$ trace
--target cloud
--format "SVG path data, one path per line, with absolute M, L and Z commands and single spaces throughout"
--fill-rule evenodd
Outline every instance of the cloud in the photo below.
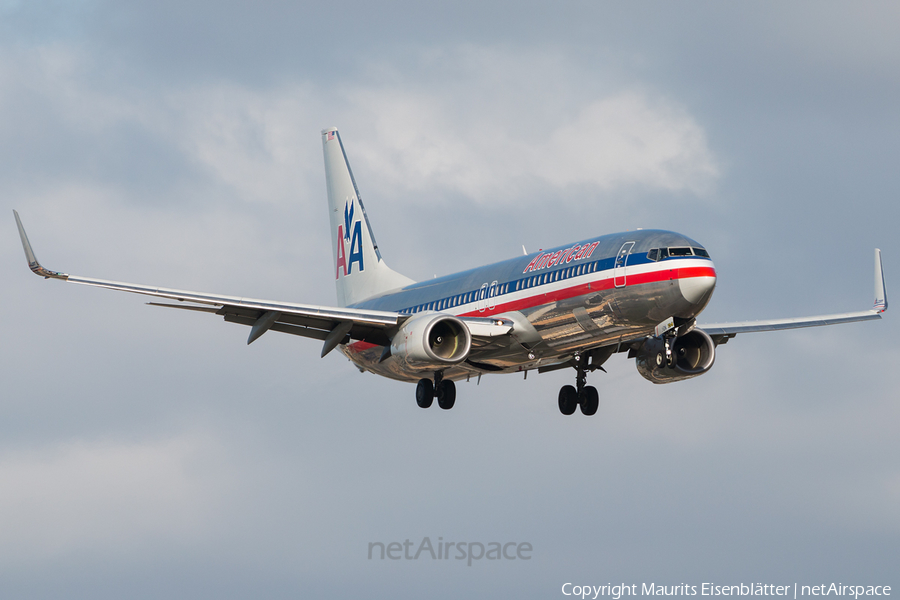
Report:
M 230 185 L 256 199 L 284 196 L 286 190 L 316 191 L 321 177 L 319 147 L 308 142 L 322 127 L 336 125 L 345 131 L 345 144 L 355 169 L 361 166 L 368 175 L 368 184 L 389 195 L 391 189 L 435 196 L 458 193 L 477 203 L 510 203 L 529 200 L 535 186 L 558 190 L 576 186 L 605 191 L 628 187 L 707 195 L 720 173 L 702 127 L 675 100 L 633 86 L 584 91 L 558 85 L 529 91 L 529 100 L 511 111 L 506 104 L 517 95 L 506 80 L 495 77 L 498 62 L 509 72 L 532 70 L 531 81 L 558 78 L 554 73 L 577 69 L 558 56 L 536 60 L 533 52 L 521 57 L 511 50 L 466 47 L 437 60 L 424 55 L 411 70 L 384 76 L 380 65 L 369 66 L 361 84 L 306 81 L 259 91 L 233 85 L 212 85 L 174 93 L 170 105 L 180 107 L 180 147 Z M 564 118 L 548 112 L 546 105 L 567 105 Z M 423 86 L 418 78 L 428 69 L 434 85 Z M 442 83 L 442 75 L 455 77 L 451 83 Z M 458 90 L 465 90 L 460 104 Z
M 187 542 L 205 534 L 211 523 L 217 496 L 230 485 L 216 457 L 217 443 L 208 437 L 185 435 L 168 439 L 143 442 L 70 442 L 30 451 L 6 451 L 0 455 L 0 511 L 4 516 L 0 528 L 0 556 L 7 565 L 13 561 L 42 559 L 75 552 L 103 550 L 108 553 L 131 549 L 135 546 L 161 540 Z
M 579 89 L 557 80 L 575 70 L 575 81 L 589 77 L 563 56 L 549 51 L 522 54 L 510 49 L 463 47 L 434 58 L 425 53 L 407 70 L 385 76 L 381 65 L 367 65 L 361 83 L 302 80 L 257 89 L 229 82 L 208 82 L 171 88 L 161 94 L 147 95 L 145 90 L 104 89 L 88 59 L 59 47 L 43 49 L 28 58 L 28 69 L 5 68 L 15 77 L 10 87 L 27 85 L 46 104 L 56 130 L 44 134 L 72 144 L 66 158 L 74 163 L 70 177 L 109 180 L 109 167 L 139 172 L 153 167 L 152 149 L 163 166 L 182 161 L 182 184 L 198 180 L 222 186 L 246 202 L 269 204 L 316 196 L 321 192 L 321 159 L 317 132 L 327 125 L 347 126 L 345 140 L 352 163 L 369 175 L 369 186 L 418 194 L 460 194 L 480 204 L 536 201 L 534 187 L 556 191 L 576 186 L 603 192 L 628 187 L 706 195 L 719 177 L 716 162 L 701 126 L 678 102 L 659 93 L 616 82 Z M 510 82 L 509 72 L 531 74 L 518 88 Z M 129 152 L 116 145 L 117 136 L 131 133 Z M 511 98 L 524 98 L 515 108 L 508 107 Z M 434 85 L 421 85 L 423 73 Z M 145 141 L 136 148 L 134 136 Z M 84 162 L 99 166 L 85 170 Z
M 469 123 L 450 122 L 440 97 L 395 90 L 366 92 L 375 132 L 350 148 L 368 162 L 368 168 L 380 176 L 386 189 L 401 188 L 421 193 L 437 187 L 457 191 L 480 203 L 499 202 L 507 204 L 528 195 L 535 184 L 559 190 L 575 185 L 603 191 L 633 186 L 655 190 L 704 194 L 709 191 L 719 172 L 702 130 L 685 112 L 663 99 L 655 101 L 639 91 L 628 91 L 585 102 L 572 117 L 536 141 L 528 142 L 511 137 L 509 128 L 484 126 L 477 121 Z
M 405 189 L 421 194 L 437 188 L 457 192 L 480 204 L 536 201 L 535 188 L 558 191 L 576 186 L 603 192 L 629 187 L 708 196 L 720 173 L 702 127 L 678 101 L 633 82 L 619 82 L 613 77 L 583 85 L 575 84 L 591 77 L 575 63 L 557 52 L 468 46 L 456 49 L 437 59 L 421 59 L 420 69 L 431 70 L 427 85 L 404 73 L 384 75 L 380 68 L 371 66 L 369 79 L 377 79 L 341 92 L 353 105 L 351 122 L 365 131 L 362 141 L 354 141 L 353 154 L 361 156 L 387 189 Z

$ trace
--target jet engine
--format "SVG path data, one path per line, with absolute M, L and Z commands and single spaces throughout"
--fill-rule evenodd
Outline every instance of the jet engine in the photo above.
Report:
M 667 360 L 664 341 L 659 337 L 647 338 L 637 350 L 632 350 L 638 372 L 646 379 L 657 384 L 679 381 L 698 376 L 708 371 L 713 365 L 715 358 L 715 344 L 707 333 L 696 328 L 685 334 L 670 341 L 672 352 L 671 360 Z
M 453 316 L 436 314 L 423 314 L 408 319 L 393 337 L 391 343 L 391 355 L 415 370 L 439 370 L 466 360 L 471 348 L 471 335 L 468 328 L 463 321 Z

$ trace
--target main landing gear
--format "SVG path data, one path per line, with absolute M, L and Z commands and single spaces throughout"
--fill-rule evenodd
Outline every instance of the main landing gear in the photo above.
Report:
M 434 381 L 424 378 L 419 380 L 416 389 L 416 400 L 419 407 L 424 408 L 428 408 L 432 405 L 434 398 L 437 398 L 440 408 L 448 410 L 454 406 L 456 397 L 456 389 L 453 380 L 443 380 L 443 372 L 435 371 Z
M 599 394 L 595 387 L 586 385 L 587 371 L 602 367 L 598 365 L 587 366 L 585 358 L 577 354 L 574 358 L 576 373 L 576 387 L 569 385 L 563 386 L 560 390 L 558 400 L 560 412 L 564 415 L 572 415 L 579 405 L 582 413 L 587 416 L 592 416 L 597 412 L 599 405 Z

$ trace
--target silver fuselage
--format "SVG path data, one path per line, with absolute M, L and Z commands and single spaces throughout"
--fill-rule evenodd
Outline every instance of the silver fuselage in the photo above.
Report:
M 660 248 L 689 248 L 706 255 L 705 249 L 695 241 L 678 233 L 658 230 L 639 230 L 594 238 L 440 278 L 413 284 L 358 303 L 354 307 L 414 314 L 430 312 L 477 317 L 500 316 L 515 321 L 519 344 L 487 344 L 473 349 L 468 362 L 444 369 L 444 378 L 463 379 L 482 369 L 509 373 L 553 365 L 570 359 L 575 354 L 652 334 L 656 326 L 669 317 L 689 320 L 697 316 L 709 302 L 717 279 L 711 258 L 694 254 L 651 260 L 647 251 Z M 417 381 L 423 372 L 411 369 L 393 357 L 384 357 L 382 347 L 362 341 L 340 346 L 342 352 L 361 369 L 399 380 Z M 580 249 L 590 249 L 586 256 L 579 257 Z

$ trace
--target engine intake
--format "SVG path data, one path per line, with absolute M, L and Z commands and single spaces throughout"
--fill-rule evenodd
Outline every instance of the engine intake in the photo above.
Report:
M 648 338 L 634 354 L 637 370 L 645 379 L 658 384 L 685 380 L 705 373 L 712 367 L 715 359 L 715 344 L 707 333 L 695 328 L 685 335 L 675 338 L 671 343 L 674 362 L 673 366 L 667 364 L 664 341 L 658 337 Z
M 390 354 L 414 369 L 428 370 L 441 369 L 461 362 L 467 358 L 471 348 L 471 334 L 463 321 L 455 317 L 447 315 L 425 314 L 408 319 L 392 339 Z

